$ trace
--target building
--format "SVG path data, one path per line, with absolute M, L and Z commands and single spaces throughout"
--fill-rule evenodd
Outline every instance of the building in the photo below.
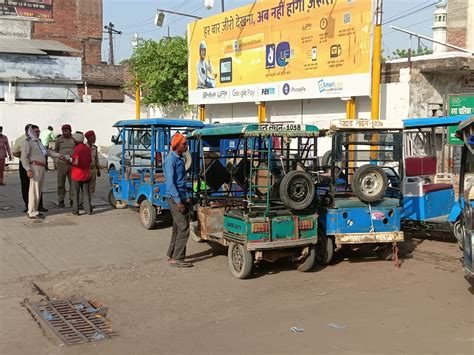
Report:
M 454 45 L 474 51 L 474 0 L 448 0 L 447 32 L 447 42 Z

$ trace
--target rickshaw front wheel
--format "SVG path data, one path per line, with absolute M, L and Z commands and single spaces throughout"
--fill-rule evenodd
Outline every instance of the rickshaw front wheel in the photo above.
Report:
M 463 250 L 464 244 L 464 229 L 462 223 L 461 218 L 458 218 L 454 224 L 453 227 L 453 231 L 454 235 L 457 240 L 459 246 L 461 250 Z
M 319 231 L 318 241 L 315 248 L 316 250 L 316 262 L 319 264 L 324 266 L 329 264 L 333 258 L 334 250 L 334 244 L 333 240 L 323 233 L 324 232 Z
M 114 189 L 110 189 L 108 196 L 108 201 L 111 206 L 115 209 L 123 209 L 127 207 L 127 203 L 124 201 L 120 200 L 116 200 L 113 190 Z
M 305 259 L 297 262 L 297 270 L 301 272 L 307 272 L 311 270 L 314 265 L 316 258 L 316 245 L 311 245 L 309 248 L 309 253 Z
M 150 202 L 150 201 L 145 199 L 141 202 L 139 212 L 140 216 L 140 220 L 144 228 L 148 230 L 154 229 L 156 225 L 157 214 L 156 213 L 156 209 Z
M 252 271 L 253 263 L 253 257 L 250 251 L 247 250 L 244 245 L 233 242 L 230 242 L 228 250 L 228 261 L 231 273 L 236 277 L 240 279 L 244 279 L 248 277 Z

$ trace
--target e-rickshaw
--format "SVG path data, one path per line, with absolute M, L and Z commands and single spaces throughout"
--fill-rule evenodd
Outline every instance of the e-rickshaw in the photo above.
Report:
M 463 237 L 463 253 L 464 271 L 467 278 L 474 278 L 474 259 L 473 261 L 474 251 L 473 237 L 474 229 L 474 221 L 472 213 L 474 205 L 474 115 L 459 125 L 456 136 L 465 143 L 462 149 L 459 188 L 459 202 L 462 212 L 460 218 L 460 232 Z
M 404 125 L 404 154 L 405 174 L 401 179 L 403 198 L 402 222 L 407 225 L 413 224 L 417 226 L 424 224 L 451 224 L 456 238 L 462 247 L 461 223 L 460 221 L 461 211 L 459 200 L 456 200 L 454 183 L 455 179 L 454 174 L 447 172 L 446 162 L 454 163 L 455 154 L 447 159 L 443 158 L 446 152 L 446 144 L 451 140 L 444 137 L 451 132 L 454 134 L 457 126 L 469 117 L 467 114 L 458 116 L 408 119 L 403 121 Z
M 228 263 L 232 274 L 236 277 L 242 279 L 249 277 L 255 264 L 263 260 L 274 261 L 283 257 L 288 257 L 295 262 L 297 269 L 304 272 L 310 270 L 315 262 L 316 254 L 318 224 L 315 199 L 315 177 L 312 168 L 316 161 L 318 128 L 312 125 L 290 124 L 234 124 L 194 130 L 188 137 L 190 142 L 194 142 L 194 156 L 200 156 L 199 161 L 194 161 L 193 190 L 194 220 L 191 224 L 191 234 L 195 240 L 204 240 L 218 243 L 228 247 Z
M 112 137 L 113 143 L 121 145 L 120 164 L 120 170 L 110 170 L 109 175 L 112 186 L 108 196 L 109 202 L 114 208 L 124 208 L 128 206 L 139 209 L 140 221 L 145 229 L 154 229 L 158 218 L 165 219 L 169 216 L 169 207 L 165 199 L 166 187 L 163 171 L 163 162 L 170 150 L 170 142 L 173 135 L 177 132 L 186 134 L 197 128 L 201 128 L 205 125 L 200 121 L 180 119 L 142 119 L 140 120 L 130 120 L 118 121 L 113 126 L 118 128 L 118 135 Z M 190 154 L 185 154 L 186 169 L 191 168 L 192 160 Z
M 402 125 L 385 121 L 359 120 L 333 120 L 325 135 L 332 138 L 332 149 L 329 159 L 323 159 L 323 171 L 319 173 L 319 181 L 316 186 L 319 199 L 319 242 L 322 253 L 318 255 L 318 261 L 323 264 L 328 264 L 333 257 L 334 247 L 356 249 L 362 246 L 371 246 L 378 256 L 384 259 L 398 257 L 396 244 L 405 238 L 400 225 L 401 199 L 399 183 L 392 177 L 402 169 Z

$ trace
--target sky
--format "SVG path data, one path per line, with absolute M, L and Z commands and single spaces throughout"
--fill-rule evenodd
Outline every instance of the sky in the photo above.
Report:
M 171 36 L 184 35 L 186 31 L 186 25 L 194 19 L 176 15 L 166 14 L 163 28 L 156 27 L 153 22 L 157 9 L 171 10 L 203 17 L 208 17 L 221 12 L 221 0 L 215 0 L 214 9 L 208 10 L 204 7 L 204 0 L 103 0 L 103 20 L 105 25 L 111 22 L 115 25 L 115 29 L 122 31 L 121 35 L 114 36 L 114 50 L 116 61 L 118 62 L 131 56 L 133 49 L 131 41 L 136 32 L 140 38 L 158 40 L 168 35 L 168 25 Z M 430 37 L 432 36 L 432 29 L 436 0 L 383 0 L 383 22 L 387 22 L 382 29 L 382 46 L 384 55 L 388 55 L 397 48 L 407 49 L 409 45 L 409 35 L 393 30 L 389 25 L 394 25 Z M 224 0 L 226 11 L 253 3 L 253 0 Z M 108 37 L 105 33 L 102 49 L 102 59 L 107 62 L 108 54 Z M 429 41 L 422 41 L 422 44 L 429 48 L 433 47 Z M 414 38 L 413 45 L 417 45 Z

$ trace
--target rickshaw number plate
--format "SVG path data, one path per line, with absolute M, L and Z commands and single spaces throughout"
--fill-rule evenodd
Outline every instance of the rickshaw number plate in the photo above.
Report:
M 258 130 L 261 131 L 298 131 L 305 130 L 305 125 L 297 124 L 278 124 L 275 123 L 271 124 L 262 124 L 258 126 Z

